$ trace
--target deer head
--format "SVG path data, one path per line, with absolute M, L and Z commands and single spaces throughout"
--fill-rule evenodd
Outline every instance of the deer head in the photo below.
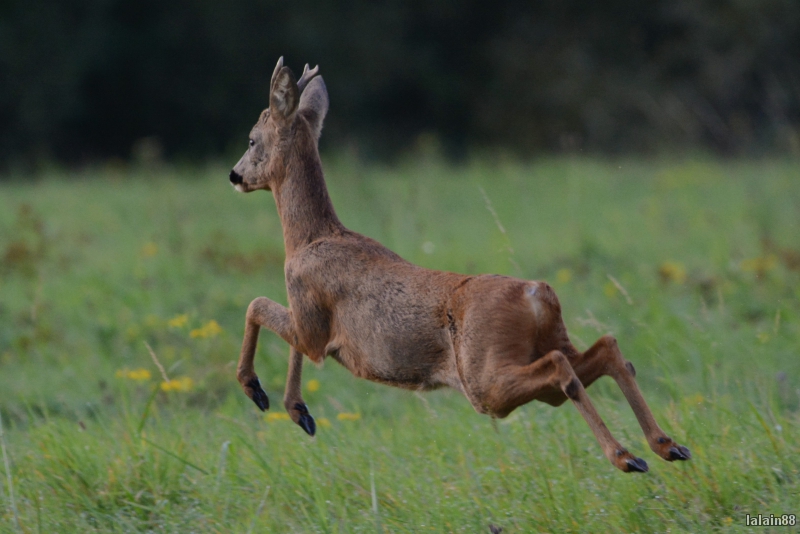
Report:
M 229 175 L 231 184 L 240 192 L 249 192 L 260 189 L 275 190 L 286 177 L 286 169 L 291 163 L 292 156 L 300 155 L 308 151 L 316 152 L 324 118 L 327 112 L 329 102 L 326 88 L 322 77 L 317 75 L 319 68 L 310 69 L 307 63 L 301 78 L 297 81 L 291 70 L 284 65 L 282 56 L 278 61 L 271 79 L 269 101 L 270 107 L 263 111 L 249 134 L 249 147 Z

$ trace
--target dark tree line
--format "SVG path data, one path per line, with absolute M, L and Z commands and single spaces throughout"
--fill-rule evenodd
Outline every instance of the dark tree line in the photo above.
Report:
M 305 62 L 320 64 L 333 103 L 323 138 L 327 147 L 358 146 L 365 154 L 390 155 L 411 146 L 420 133 L 433 133 L 453 155 L 474 147 L 501 146 L 525 155 L 548 151 L 640 152 L 698 148 L 727 153 L 800 152 L 800 3 L 796 0 L 667 0 L 535 1 L 500 0 L 347 2 L 211 0 L 6 0 L 0 4 L 0 164 L 44 157 L 70 162 L 109 157 L 128 157 L 137 140 L 155 137 L 168 156 L 211 157 L 245 143 L 250 126 L 267 102 L 268 79 L 279 55 L 298 72 Z

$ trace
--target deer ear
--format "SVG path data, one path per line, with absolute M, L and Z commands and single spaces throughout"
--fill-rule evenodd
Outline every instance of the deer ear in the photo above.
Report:
M 311 126 L 317 140 L 320 136 L 324 119 L 328 110 L 329 102 L 327 90 L 324 82 L 321 76 L 315 76 L 308 84 L 305 88 L 300 98 L 299 107 L 299 111 L 306 119 Z
M 275 74 L 272 81 L 270 93 L 270 108 L 272 116 L 278 121 L 289 124 L 293 121 L 296 112 L 298 108 L 299 98 L 299 92 L 294 74 L 288 67 L 281 67 Z

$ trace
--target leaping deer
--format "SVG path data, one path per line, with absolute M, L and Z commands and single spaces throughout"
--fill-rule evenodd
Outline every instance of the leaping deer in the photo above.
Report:
M 665 461 L 688 460 L 691 452 L 671 439 L 659 428 L 636 383 L 634 366 L 624 358 L 614 337 L 605 335 L 583 353 L 570 342 L 555 292 L 547 283 L 494 275 L 470 276 L 426 269 L 409 263 L 374 240 L 345 228 L 338 218 L 327 192 L 317 144 L 329 103 L 326 87 L 316 67 L 310 71 L 307 64 L 299 81 L 280 58 L 272 76 L 268 108 L 262 112 L 249 137 L 249 148 L 230 173 L 230 181 L 240 193 L 264 189 L 273 193 L 282 225 L 286 252 L 285 271 L 289 309 L 263 296 L 252 301 L 247 311 L 243 344 L 236 375 L 246 394 L 264 411 L 270 404 L 254 370 L 254 357 L 260 326 L 272 330 L 291 346 L 284 405 L 292 420 L 313 437 L 316 427 L 301 394 L 302 355 L 317 363 L 329 355 L 358 377 L 407 389 L 428 390 L 449 386 L 463 393 L 479 413 L 501 418 L 534 399 L 557 407 L 569 399 L 585 419 L 610 462 L 623 472 L 647 472 L 647 462 L 631 454 L 613 437 L 589 399 L 585 389 L 604 374 L 615 379 L 634 412 L 652 450 Z

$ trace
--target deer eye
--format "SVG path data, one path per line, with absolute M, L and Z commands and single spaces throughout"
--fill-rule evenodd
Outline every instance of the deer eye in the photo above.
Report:
M 255 143 L 253 139 L 249 139 L 249 146 L 252 147 L 256 144 Z

